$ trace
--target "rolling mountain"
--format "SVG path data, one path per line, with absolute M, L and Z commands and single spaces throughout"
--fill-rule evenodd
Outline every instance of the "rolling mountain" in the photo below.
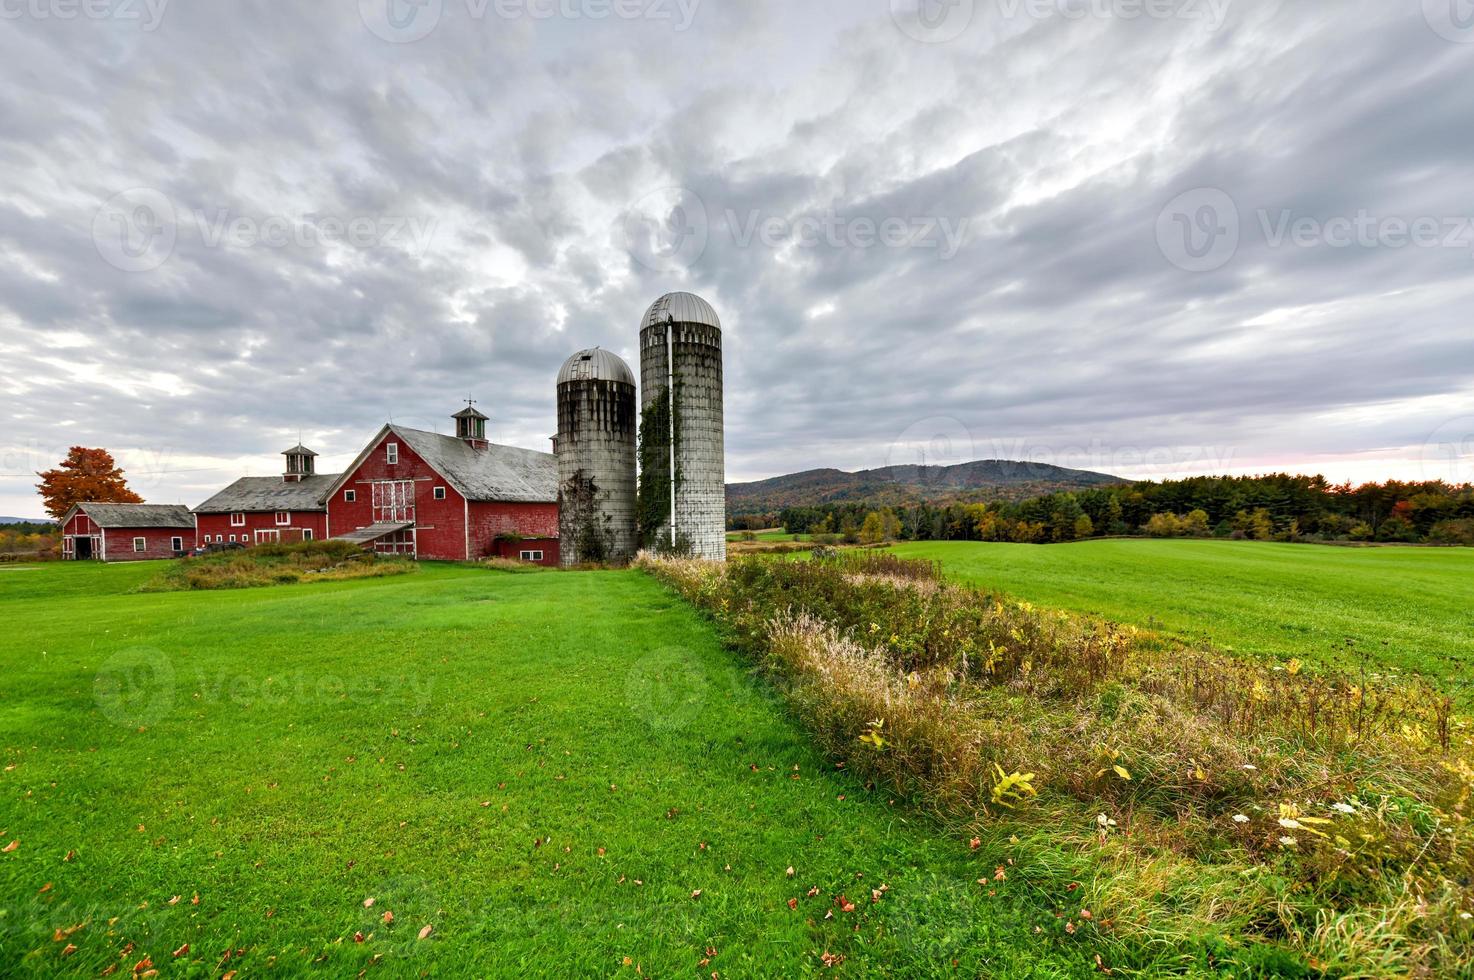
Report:
M 749 483 L 726 485 L 727 513 L 732 516 L 773 513 L 786 507 L 861 502 L 878 506 L 926 503 L 976 502 L 1000 499 L 1017 500 L 1048 493 L 1127 483 L 1125 479 L 1098 472 L 1070 469 L 1042 463 L 1001 460 L 983 460 L 949 466 L 894 466 L 851 473 L 835 469 L 816 469 Z

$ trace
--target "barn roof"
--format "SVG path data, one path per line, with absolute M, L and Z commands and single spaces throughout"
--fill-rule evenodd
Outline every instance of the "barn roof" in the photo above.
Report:
M 281 511 L 321 511 L 325 509 L 323 500 L 341 474 L 323 474 L 303 477 L 299 482 L 286 482 L 279 476 L 241 478 L 193 509 L 195 513 L 270 512 Z
M 357 472 L 374 448 L 380 445 L 388 434 L 392 434 L 442 476 L 460 494 L 469 500 L 487 502 L 556 503 L 558 485 L 556 457 L 550 453 L 486 443 L 479 449 L 458 438 L 390 423 L 385 425 L 369 442 L 344 474 L 334 478 L 323 496 L 333 494 Z
M 460 438 L 390 424 L 387 428 L 439 473 L 462 495 L 472 501 L 533 502 L 556 502 L 558 482 L 556 457 L 549 453 L 493 444 L 478 450 Z
M 74 506 L 63 521 L 69 520 L 73 513 L 80 509 L 96 524 L 104 528 L 194 528 L 194 516 L 185 505 L 81 502 Z

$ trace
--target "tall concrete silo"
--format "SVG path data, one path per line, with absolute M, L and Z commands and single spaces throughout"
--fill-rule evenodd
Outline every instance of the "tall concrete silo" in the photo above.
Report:
M 559 372 L 557 387 L 558 430 L 555 448 L 559 479 L 560 562 L 564 567 L 585 562 L 627 563 L 638 550 L 636 503 L 636 459 L 637 421 L 635 377 L 626 363 L 614 353 L 597 348 L 576 353 L 566 361 Z
M 725 561 L 725 491 L 721 325 L 715 310 L 704 300 L 690 293 L 676 292 L 660 297 L 645 314 L 640 335 L 642 425 L 640 451 L 641 476 L 640 503 L 641 533 L 648 547 L 688 549 L 696 557 Z

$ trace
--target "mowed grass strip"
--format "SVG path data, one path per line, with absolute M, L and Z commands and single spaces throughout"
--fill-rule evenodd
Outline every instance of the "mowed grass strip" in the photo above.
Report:
M 909 543 L 896 546 L 896 554 L 935 560 L 959 579 L 1049 606 L 1090 613 L 1254 655 L 1307 661 L 1348 669 L 1392 670 L 1421 675 L 1453 694 L 1466 709 L 1474 700 L 1474 549 L 1350 548 L 1254 542 L 1120 539 L 1045 546 L 961 542 Z
M 376 963 L 389 975 L 828 975 L 824 954 L 846 975 L 1068 976 L 1092 973 L 1099 944 L 1064 932 L 1052 909 L 992 876 L 1000 856 L 975 851 L 827 764 L 691 609 L 652 580 L 633 572 L 510 575 L 444 564 L 402 578 L 208 593 L 132 594 L 157 567 L 63 564 L 1 577 L 0 847 L 19 842 L 0 856 L 0 975 L 131 974 L 145 959 L 168 975 L 355 973 Z

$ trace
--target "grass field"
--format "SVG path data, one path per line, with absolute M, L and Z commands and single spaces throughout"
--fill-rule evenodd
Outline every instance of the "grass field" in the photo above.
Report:
M 835 972 L 851 975 L 1064 976 L 1091 973 L 1099 947 L 1064 933 L 1049 904 L 1013 882 L 978 885 L 1002 858 L 968 846 L 827 765 L 691 609 L 638 572 L 511 574 L 429 563 L 411 577 L 219 592 L 131 593 L 157 567 L 78 564 L 0 570 L 0 672 L 0 839 L 0 903 L 0 975 L 131 975 L 145 959 L 167 975 L 353 974 L 377 962 L 383 975 L 791 976 L 824 973 L 823 953 L 847 957 Z
M 961 579 L 1047 605 L 1091 613 L 1252 654 L 1359 668 L 1364 657 L 1382 667 L 1425 675 L 1456 695 L 1466 707 L 1474 700 L 1474 549 L 1346 548 L 1249 542 L 1141 539 L 1096 541 L 1048 546 L 953 542 L 901 544 L 894 549 L 900 555 L 933 559 Z
M 803 534 L 791 534 L 779 529 L 772 529 L 755 532 L 756 541 L 766 543 L 777 543 L 809 540 L 809 535 Z M 726 536 L 729 542 L 737 542 L 745 540 L 744 534 L 753 532 L 728 532 Z

